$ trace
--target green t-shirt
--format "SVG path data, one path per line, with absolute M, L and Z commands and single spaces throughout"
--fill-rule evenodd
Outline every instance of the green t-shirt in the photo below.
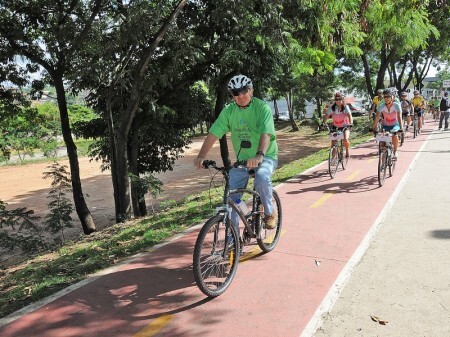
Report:
M 219 138 L 231 130 L 231 139 L 235 153 L 240 155 L 238 160 L 246 160 L 255 156 L 258 149 L 261 134 L 270 134 L 270 144 L 264 156 L 277 160 L 278 148 L 276 141 L 274 122 L 271 110 L 267 103 L 257 98 L 252 98 L 251 104 L 245 109 L 241 109 L 233 102 L 229 104 L 222 110 L 217 119 L 210 128 L 209 132 Z M 241 141 L 251 141 L 251 148 L 244 148 L 240 150 L 240 145 Z

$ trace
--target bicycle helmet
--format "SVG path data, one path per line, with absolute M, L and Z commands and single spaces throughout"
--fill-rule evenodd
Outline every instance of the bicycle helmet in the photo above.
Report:
M 418 90 L 414 90 L 413 94 L 416 95 L 420 94 L 420 93 Z
M 383 89 L 378 89 L 377 92 L 377 94 L 382 94 L 383 93 Z
M 390 96 L 392 97 L 393 95 L 392 91 L 389 89 L 384 89 L 383 91 L 383 95 Z
M 407 96 L 407 92 L 402 92 L 401 94 L 402 98 L 403 96 Z
M 241 90 L 245 88 L 251 88 L 253 87 L 251 79 L 244 75 L 240 74 L 231 78 L 228 85 L 228 89 L 229 91 L 236 90 Z

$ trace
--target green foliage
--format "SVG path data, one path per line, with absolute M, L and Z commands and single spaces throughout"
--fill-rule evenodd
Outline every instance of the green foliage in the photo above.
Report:
M 47 198 L 51 200 L 48 206 L 50 213 L 45 218 L 44 225 L 46 230 L 53 234 L 59 233 L 60 236 L 55 239 L 56 242 L 61 243 L 65 242 L 64 229 L 73 227 L 71 215 L 74 209 L 72 202 L 66 195 L 69 192 L 71 192 L 71 181 L 69 175 L 70 175 L 67 171 L 67 166 L 55 162 L 46 168 L 50 170 L 43 173 L 45 179 L 52 178 L 51 187 L 52 187 Z
M 43 235 L 43 228 L 36 222 L 41 218 L 34 215 L 34 211 L 24 208 L 20 208 L 9 210 L 6 209 L 7 204 L 0 200 L 0 251 L 6 251 L 10 252 L 18 249 L 27 254 L 29 254 L 43 250 L 47 248 Z

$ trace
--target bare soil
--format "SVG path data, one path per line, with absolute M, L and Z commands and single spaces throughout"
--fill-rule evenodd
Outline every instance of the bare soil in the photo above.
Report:
M 50 181 L 43 178 L 43 174 L 51 163 L 44 163 L 43 162 L 25 165 L 0 167 L 0 199 L 8 204 L 8 209 L 14 209 L 20 207 L 26 207 L 32 210 L 43 219 L 48 212 L 48 201 L 47 197 L 50 189 Z M 147 199 L 147 206 L 151 212 L 152 205 L 157 210 L 160 202 L 168 200 L 181 201 L 185 196 L 208 189 L 210 180 L 209 174 L 202 170 L 194 170 L 193 161 L 202 144 L 204 137 L 197 137 L 186 151 L 184 157 L 177 160 L 174 166 L 174 170 L 155 175 L 164 183 L 164 193 L 155 200 Z M 93 161 L 86 157 L 81 157 L 79 161 L 83 192 L 87 195 L 86 200 L 98 231 L 115 224 L 114 204 L 112 183 L 109 171 L 101 172 L 100 163 Z M 288 127 L 282 130 L 277 131 L 277 137 L 279 148 L 279 166 L 306 156 L 328 146 L 328 141 L 323 139 L 309 136 L 303 131 L 290 132 Z M 79 236 L 83 235 L 81 225 L 75 212 L 71 215 L 74 221 L 74 228 L 65 232 L 66 239 L 74 239 Z M 218 141 L 209 154 L 208 158 L 221 162 Z M 68 159 L 60 159 L 59 164 L 69 166 Z M 2 256 L 0 264 L 7 263 Z

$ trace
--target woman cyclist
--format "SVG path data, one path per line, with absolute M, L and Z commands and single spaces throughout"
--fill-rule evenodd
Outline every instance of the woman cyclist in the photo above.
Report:
M 393 93 L 388 89 L 383 90 L 383 96 L 384 100 L 378 108 L 372 128 L 374 130 L 379 120 L 382 115 L 382 130 L 393 133 L 392 140 L 394 151 L 394 158 L 397 158 L 398 156 L 397 150 L 399 141 L 396 133 L 402 131 L 402 111 L 401 107 L 399 103 L 393 101 Z
M 350 131 L 348 127 L 349 125 L 353 124 L 353 120 L 350 109 L 344 102 L 344 96 L 339 92 L 337 92 L 334 97 L 335 103 L 330 106 L 325 114 L 323 120 L 324 125 L 329 117 L 331 117 L 333 121 L 332 124 L 333 130 L 343 130 L 344 136 L 343 142 L 346 152 L 345 158 L 349 158 L 349 141 Z

